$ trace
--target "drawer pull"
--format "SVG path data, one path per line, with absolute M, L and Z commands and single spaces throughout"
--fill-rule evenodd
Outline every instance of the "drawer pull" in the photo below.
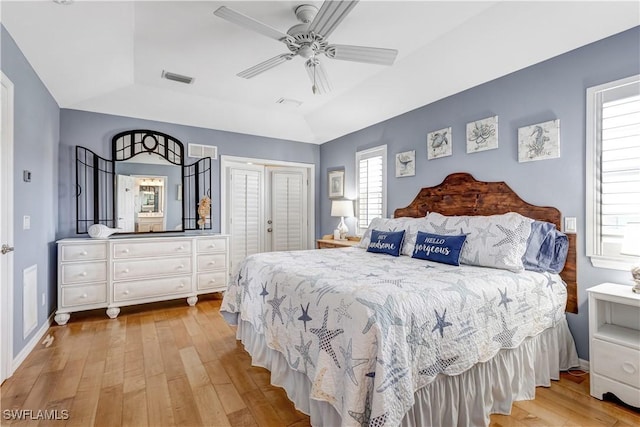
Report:
M 207 264 L 210 265 L 215 265 L 215 261 L 211 261 Z
M 123 290 L 123 295 L 129 295 L 130 291 L 129 290 L 125 290 L 124 292 Z
M 179 287 L 180 289 L 184 288 L 185 284 L 184 286 L 184 283 L 180 283 Z
M 212 248 L 216 248 L 216 247 L 215 243 L 213 243 L 208 247 Z
M 81 274 L 81 276 L 86 277 L 88 273 L 85 271 L 84 270 Z
M 129 249 L 127 248 L 126 248 L 122 250 L 122 253 L 126 254 L 129 253 Z
M 184 250 L 184 245 L 183 247 L 182 245 L 178 247 L 179 252 L 180 251 Z
M 86 299 L 88 296 L 88 294 L 87 293 L 83 293 L 81 296 L 82 299 Z
M 212 279 L 208 282 L 211 283 L 213 283 L 211 284 L 215 283 L 215 279 Z
M 85 256 L 89 253 L 85 250 L 83 250 L 80 254 L 80 255 Z
M 183 266 L 182 264 L 178 266 L 177 269 L 179 269 L 179 270 L 184 268 L 184 264 Z
M 121 272 L 125 274 L 128 273 L 129 273 L 129 269 L 127 268 L 126 268 Z
M 622 367 L 623 371 L 629 374 L 634 374 L 636 371 L 636 367 L 630 362 L 626 362 L 626 361 L 622 363 Z

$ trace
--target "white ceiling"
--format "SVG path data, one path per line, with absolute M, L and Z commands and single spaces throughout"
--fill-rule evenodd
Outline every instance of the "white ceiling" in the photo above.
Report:
M 461 91 L 640 24 L 640 1 L 361 1 L 329 38 L 330 43 L 396 48 L 400 51 L 393 67 L 325 59 L 324 64 L 334 89 L 329 95 L 313 95 L 302 57 L 295 58 L 248 81 L 236 76 L 238 72 L 287 51 L 286 45 L 235 25 L 212 15 L 219 6 L 226 5 L 284 32 L 297 22 L 293 11 L 298 4 L 322 5 L 322 1 L 100 1 L 78 0 L 67 6 L 48 1 L 2 1 L 0 15 L 3 23 L 61 108 L 107 113 L 312 143 L 323 143 Z M 163 70 L 195 77 L 193 85 L 185 85 L 160 78 Z M 301 107 L 275 104 L 282 97 L 302 101 Z

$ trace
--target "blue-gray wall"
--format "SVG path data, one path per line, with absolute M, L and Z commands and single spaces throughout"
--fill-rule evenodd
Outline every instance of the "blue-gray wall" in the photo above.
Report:
M 135 129 L 148 129 L 163 132 L 176 138 L 184 144 L 186 149 L 188 143 L 218 146 L 218 155 L 224 155 L 315 164 L 316 182 L 320 179 L 320 147 L 316 145 L 284 140 L 181 125 L 126 117 L 66 109 L 62 109 L 60 115 L 59 184 L 58 238 L 75 236 L 75 199 L 72 191 L 75 186 L 75 145 L 86 147 L 104 158 L 111 158 L 111 138 L 119 132 Z M 220 231 L 220 164 L 218 159 L 212 162 L 212 197 L 213 231 Z M 189 164 L 198 159 L 186 158 L 185 163 Z M 316 218 L 319 213 L 319 206 L 316 205 Z
M 57 218 L 57 176 L 60 111 L 58 105 L 34 71 L 5 28 L 1 26 L 0 40 L 1 52 L 0 67 L 14 85 L 14 242 L 13 331 L 13 351 L 15 357 L 34 334 L 47 320 L 57 303 L 55 237 Z M 23 339 L 23 293 L 22 278 L 23 270 L 37 264 L 38 275 L 38 327 Z M 22 230 L 23 218 L 30 215 L 31 226 L 30 230 Z M 23 182 L 23 170 L 31 171 L 31 182 Z M 46 299 L 45 306 L 41 304 L 42 293 Z
M 504 181 L 525 200 L 534 204 L 556 206 L 566 216 L 575 216 L 578 220 L 578 254 L 579 314 L 567 316 L 576 342 L 580 358 L 588 360 L 588 314 L 586 289 L 604 281 L 630 284 L 629 272 L 594 268 L 585 254 L 585 132 L 586 88 L 640 73 L 640 26 L 624 32 L 460 93 L 322 145 L 320 151 L 323 177 L 332 168 L 345 166 L 345 196 L 355 198 L 355 153 L 359 150 L 387 143 L 388 156 L 387 169 L 388 216 L 392 215 L 394 209 L 408 205 L 422 187 L 437 185 L 450 173 L 462 171 L 471 173 L 476 179 L 488 181 Z M 517 141 L 517 128 L 554 119 L 560 119 L 561 158 L 518 164 Z M 470 154 L 466 154 L 465 133 L 466 123 L 495 115 L 499 115 L 499 149 Z M 426 141 L 427 132 L 452 126 L 453 142 L 453 156 L 427 161 Z M 414 177 L 395 178 L 395 153 L 416 149 L 416 173 Z M 330 216 L 330 200 L 325 196 L 321 200 L 321 231 L 329 234 L 335 227 L 336 219 Z M 321 180 L 320 194 L 327 195 L 326 180 Z M 353 220 L 347 225 L 353 230 Z

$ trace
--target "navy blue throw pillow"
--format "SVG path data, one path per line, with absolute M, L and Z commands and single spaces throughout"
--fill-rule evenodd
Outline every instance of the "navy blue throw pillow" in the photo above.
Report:
M 391 232 L 392 231 L 384 231 L 372 230 L 371 235 L 371 239 L 367 249 L 368 252 L 388 254 L 394 256 L 399 256 L 402 246 L 405 232 L 404 230 Z
M 440 235 L 422 232 L 418 231 L 414 251 L 412 257 L 415 258 L 427 260 L 458 266 L 461 252 L 467 236 L 463 235 L 444 236 Z

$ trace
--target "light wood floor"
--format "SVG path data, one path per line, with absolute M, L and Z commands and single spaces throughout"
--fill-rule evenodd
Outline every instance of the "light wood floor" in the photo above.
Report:
M 43 425 L 64 426 L 201 426 L 279 426 L 300 427 L 309 425 L 309 417 L 295 410 L 282 389 L 270 386 L 268 370 L 251 366 L 249 356 L 235 339 L 235 331 L 225 323 L 218 312 L 220 301 L 219 296 L 210 296 L 189 308 L 183 300 L 124 309 L 117 319 L 110 321 L 102 311 L 74 314 L 66 327 L 52 326 L 48 333 L 55 338 L 49 348 L 42 344 L 35 349 L 11 378 L 2 385 L 0 424 L 22 426 Z M 535 400 L 515 403 L 511 416 L 491 416 L 491 426 L 640 426 L 640 415 L 613 403 L 599 401 L 589 396 L 588 376 L 572 376 L 565 373 L 559 382 L 554 382 L 550 388 L 538 388 Z M 51 410 L 68 411 L 69 420 L 47 421 L 11 421 L 5 419 L 5 410 L 12 409 Z

